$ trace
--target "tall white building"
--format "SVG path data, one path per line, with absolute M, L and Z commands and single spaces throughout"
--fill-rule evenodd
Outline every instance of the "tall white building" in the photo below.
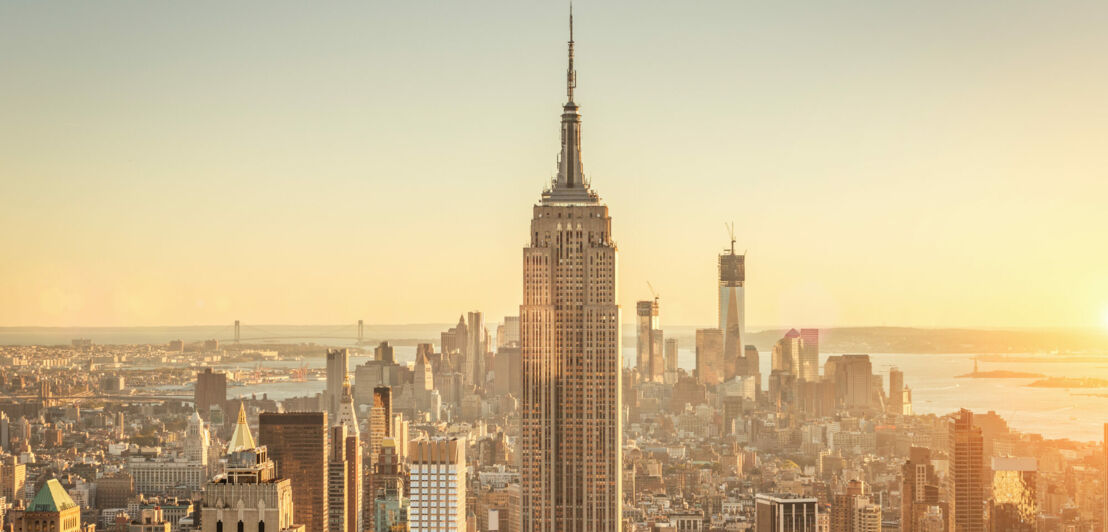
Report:
M 195 410 L 187 425 L 184 443 L 185 458 L 193 461 L 200 462 L 208 471 L 209 461 L 209 451 L 211 444 L 210 434 L 204 422 Z
M 609 210 L 585 179 L 581 159 L 580 110 L 573 97 L 576 84 L 571 13 L 566 103 L 561 117 L 561 151 L 557 176 L 535 205 L 529 233 L 530 245 L 523 250 L 523 302 L 520 308 L 522 389 L 521 406 L 521 519 L 523 531 L 618 531 L 622 525 L 622 460 L 620 318 L 616 289 L 616 245 L 612 238 Z
M 434 532 L 447 531 L 462 532 L 466 530 L 466 464 L 464 440 L 450 439 L 446 440 L 421 440 L 410 443 L 409 452 L 410 478 L 411 483 L 408 522 L 409 530 L 413 532 Z

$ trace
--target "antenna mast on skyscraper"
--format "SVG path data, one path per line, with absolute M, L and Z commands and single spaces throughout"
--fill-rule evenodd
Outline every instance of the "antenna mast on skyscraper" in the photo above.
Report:
M 573 92 L 576 87 L 576 74 L 574 66 L 574 48 L 573 25 L 573 10 L 571 1 L 569 8 L 569 30 L 568 53 L 567 86 L 567 96 L 569 102 L 573 102 Z

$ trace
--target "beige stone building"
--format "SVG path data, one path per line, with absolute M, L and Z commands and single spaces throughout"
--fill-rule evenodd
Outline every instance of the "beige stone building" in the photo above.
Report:
M 621 402 L 620 309 L 616 302 L 616 245 L 612 237 L 609 210 L 585 179 L 581 158 L 580 112 L 573 98 L 575 80 L 571 15 L 567 85 L 568 102 L 564 105 L 561 124 L 562 146 L 557 176 L 534 207 L 529 237 L 530 245 L 523 250 L 523 301 L 520 308 L 522 385 L 521 412 L 521 475 L 522 531 L 612 531 L 621 527 Z
M 201 509 L 201 532 L 304 532 L 305 526 L 294 523 L 292 486 L 289 479 L 277 478 L 274 462 L 269 459 L 266 447 L 256 445 L 246 420 L 245 413 L 241 405 L 235 430 L 228 445 L 225 473 L 205 486 Z

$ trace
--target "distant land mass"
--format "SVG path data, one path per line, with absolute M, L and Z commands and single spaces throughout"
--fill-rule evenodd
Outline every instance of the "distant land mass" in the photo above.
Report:
M 1044 374 L 1028 372 L 1024 372 L 1001 370 L 995 370 L 993 371 L 977 371 L 955 376 L 955 378 L 967 378 L 990 379 L 1023 378 L 1041 378 L 1046 376 Z
M 1026 386 L 1045 388 L 1108 388 L 1108 380 L 1093 378 L 1050 377 L 1030 383 Z
M 1105 355 L 1104 361 L 1108 362 L 1108 331 L 1098 328 L 1042 329 L 986 329 L 887 327 L 837 327 L 820 329 L 820 351 L 826 353 L 886 353 L 941 354 L 962 353 L 1011 354 L 1042 353 L 1042 359 L 1065 358 L 1050 353 L 1058 352 L 1094 355 Z M 788 329 L 769 329 L 749 332 L 742 343 L 756 345 L 760 351 L 770 351 L 774 343 L 784 335 Z M 667 338 L 672 337 L 670 329 L 674 329 L 682 347 L 692 348 L 695 344 L 695 328 L 667 327 L 662 324 Z M 625 342 L 634 342 L 633 328 L 625 329 Z
M 1002 362 L 1004 354 L 1040 353 L 1041 361 L 1068 360 L 1069 353 L 1081 353 L 1087 357 L 1096 358 L 1103 354 L 1108 363 L 1108 331 L 1094 328 L 1050 329 L 936 329 L 905 327 L 837 327 L 820 329 L 820 350 L 825 353 L 902 353 L 925 354 L 976 353 Z M 0 345 L 67 345 L 75 338 L 87 338 L 98 344 L 163 344 L 176 339 L 192 342 L 215 339 L 228 343 L 233 337 L 233 325 L 224 324 L 203 326 L 125 327 L 0 327 Z M 241 328 L 241 337 L 244 343 L 281 343 L 308 342 L 325 345 L 353 346 L 356 339 L 356 324 L 309 325 L 251 324 L 244 321 Z M 440 343 L 440 333 L 457 323 L 392 324 L 365 324 L 362 346 L 369 347 L 386 340 L 396 345 L 413 345 L 420 342 Z M 742 343 L 755 346 L 762 351 L 769 351 L 788 329 L 749 330 Z M 681 349 L 694 350 L 696 326 L 667 326 L 663 323 L 665 338 L 677 338 Z M 625 324 L 623 330 L 624 347 L 633 347 L 636 341 L 634 324 Z M 495 335 L 499 319 L 489 316 L 486 322 L 491 335 Z M 1059 351 L 1068 355 L 1050 355 Z

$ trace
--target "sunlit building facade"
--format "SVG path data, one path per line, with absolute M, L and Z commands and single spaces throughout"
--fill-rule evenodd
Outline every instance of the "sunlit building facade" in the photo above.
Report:
M 637 357 L 636 362 L 642 380 L 650 382 L 664 382 L 665 365 L 663 359 L 663 351 L 664 337 L 659 325 L 659 303 L 657 298 L 650 300 L 638 301 L 636 305 L 636 324 L 637 342 L 636 349 Z
M 575 79 L 571 28 L 566 102 L 562 116 L 559 173 L 533 210 L 529 246 L 523 250 L 523 302 L 520 308 L 523 382 L 521 405 L 521 519 L 523 531 L 609 531 L 621 528 L 622 461 L 620 315 L 616 290 L 616 246 L 612 238 L 609 210 L 585 180 L 581 158 L 579 107 L 573 98 Z
M 994 457 L 991 462 L 993 471 L 989 518 L 989 530 L 995 532 L 1033 532 L 1038 530 L 1038 521 L 1039 507 L 1037 497 L 1037 459 L 1028 457 Z
M 466 511 L 466 461 L 464 440 L 451 439 L 430 441 L 424 440 L 411 442 L 409 449 L 411 492 L 408 514 L 408 526 L 412 532 L 463 532 L 467 530 Z
M 985 530 L 985 508 L 983 435 L 981 428 L 973 425 L 973 412 L 963 409 L 956 415 L 950 425 L 949 443 L 950 447 L 950 474 L 953 484 L 953 524 L 955 532 L 981 532 Z
M 722 331 L 723 337 L 725 359 L 729 361 L 739 358 L 743 355 L 745 328 L 745 255 L 736 253 L 733 239 L 730 250 L 718 256 L 718 313 L 719 321 L 718 328 Z

